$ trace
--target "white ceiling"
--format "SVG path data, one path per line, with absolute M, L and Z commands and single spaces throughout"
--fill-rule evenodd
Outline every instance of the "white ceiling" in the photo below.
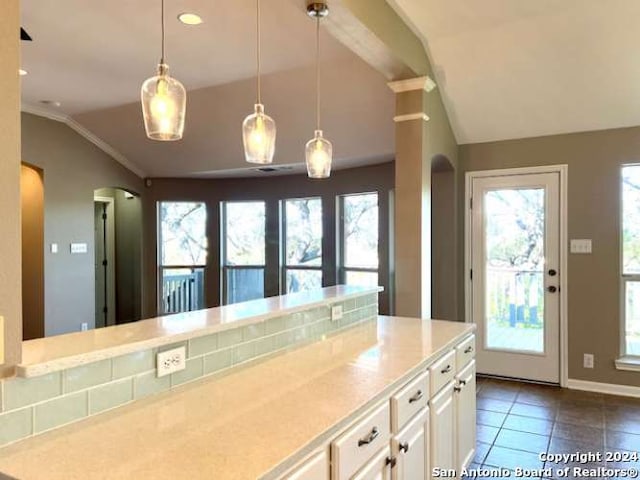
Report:
M 244 160 L 240 132 L 242 119 L 252 111 L 255 98 L 255 0 L 212 1 L 208 0 L 166 0 L 167 61 L 173 76 L 182 81 L 189 92 L 185 136 L 181 142 L 160 143 L 147 140 L 144 133 L 139 99 L 141 82 L 154 74 L 160 53 L 160 0 L 111 0 L 104 2 L 88 2 L 84 0 L 22 0 L 22 24 L 33 37 L 35 42 L 22 42 L 22 67 L 30 73 L 22 79 L 22 100 L 25 105 L 40 107 L 43 100 L 61 102 L 55 113 L 68 116 L 106 143 L 147 176 L 206 177 L 258 175 Z M 263 98 L 267 111 L 278 123 L 278 138 L 275 163 L 296 166 L 291 172 L 303 171 L 304 143 L 313 135 L 315 36 L 314 23 L 306 16 L 304 0 L 263 1 L 262 30 Z M 377 163 L 394 158 L 393 94 L 386 86 L 386 79 L 323 30 L 321 38 L 323 70 L 323 125 L 326 134 L 334 142 L 335 168 Z M 185 11 L 198 13 L 205 20 L 201 26 L 186 26 L 177 21 L 177 15 Z
M 422 38 L 426 45 L 459 143 L 472 143 L 640 125 L 640 64 L 638 53 L 640 42 L 640 0 L 388 0 Z
M 23 100 L 34 105 L 45 99 L 62 103 L 60 110 L 68 114 L 91 111 L 137 101 L 143 81 L 154 74 L 160 57 L 160 0 L 113 0 L 89 3 L 85 0 L 21 0 L 21 22 L 34 39 L 34 43 L 22 42 L 22 67 L 30 73 L 23 80 Z M 167 62 L 171 68 L 171 74 L 181 81 L 188 90 L 227 83 L 255 76 L 255 0 L 212 1 L 208 0 L 166 0 L 165 5 Z M 314 29 L 302 6 L 292 0 L 265 2 L 262 16 L 263 68 L 264 74 L 310 65 L 314 60 L 313 49 Z M 345 59 L 353 54 L 327 34 L 323 39 L 323 59 L 328 60 Z M 197 26 L 185 26 L 177 20 L 178 14 L 186 11 L 196 12 L 204 18 L 204 24 Z

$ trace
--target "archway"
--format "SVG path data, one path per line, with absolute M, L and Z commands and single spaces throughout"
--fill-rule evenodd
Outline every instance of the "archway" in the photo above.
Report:
M 447 320 L 457 320 L 456 255 L 457 242 L 456 219 L 456 199 L 455 170 L 449 159 L 442 155 L 437 155 L 432 158 L 431 167 L 431 196 L 432 262 L 431 278 L 432 298 L 432 318 Z

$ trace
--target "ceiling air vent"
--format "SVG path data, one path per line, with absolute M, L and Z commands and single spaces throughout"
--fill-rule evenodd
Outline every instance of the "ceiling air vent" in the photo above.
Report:
M 276 166 L 272 167 L 263 167 L 255 168 L 254 170 L 264 173 L 269 173 L 287 171 L 291 170 L 294 168 L 291 166 Z
M 23 41 L 31 41 L 33 40 L 31 36 L 29 35 L 25 29 L 21 27 L 20 30 L 20 39 Z

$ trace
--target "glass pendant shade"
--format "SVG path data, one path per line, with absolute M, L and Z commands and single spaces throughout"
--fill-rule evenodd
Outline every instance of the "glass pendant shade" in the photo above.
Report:
M 173 141 L 182 139 L 185 123 L 186 101 L 186 91 L 183 85 L 177 80 L 169 76 L 169 67 L 165 64 L 159 64 L 157 75 L 148 79 L 143 83 L 141 90 L 141 98 L 146 135 L 151 139 L 161 141 Z
M 314 138 L 307 142 L 305 150 L 306 162 L 307 170 L 309 178 L 328 178 L 331 172 L 332 158 L 332 143 L 324 138 L 322 130 L 316 130 Z
M 264 113 L 264 106 L 261 104 L 256 104 L 254 113 L 245 118 L 242 129 L 243 135 L 243 141 L 246 161 L 250 163 L 261 164 L 268 164 L 272 163 L 275 151 L 276 133 L 276 126 L 274 120 Z

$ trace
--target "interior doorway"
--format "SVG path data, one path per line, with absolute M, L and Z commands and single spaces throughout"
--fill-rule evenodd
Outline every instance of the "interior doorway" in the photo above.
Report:
M 45 333 L 44 310 L 44 179 L 42 170 L 23 163 L 21 167 L 21 219 L 22 241 L 22 300 L 23 322 L 23 340 L 29 340 L 43 337 Z

